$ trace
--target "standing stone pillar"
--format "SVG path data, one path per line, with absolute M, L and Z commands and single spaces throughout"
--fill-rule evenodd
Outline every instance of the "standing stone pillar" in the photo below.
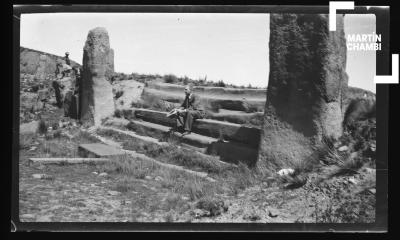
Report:
M 84 48 L 83 59 L 83 68 L 79 99 L 80 105 L 79 115 L 82 122 L 86 124 L 99 126 L 101 124 L 101 120 L 108 116 L 111 116 L 114 112 L 114 104 L 112 91 L 112 87 L 106 76 L 107 71 L 109 71 L 110 59 L 110 48 L 108 32 L 103 28 L 98 27 L 89 31 Z
M 338 138 L 342 133 L 342 120 L 344 111 L 343 100 L 349 79 L 345 71 L 346 61 L 346 42 L 344 32 L 343 15 L 337 15 L 337 29 L 334 33 L 329 31 L 329 16 L 325 14 L 270 14 L 270 70 L 265 113 L 259 152 L 258 166 L 273 170 L 284 167 L 293 167 L 306 161 L 310 161 L 314 152 L 313 147 L 324 137 Z
M 106 75 L 108 79 L 112 79 L 111 78 L 114 72 L 114 50 L 112 49 L 110 49 L 108 61 L 108 67 Z
M 40 54 L 39 60 L 38 67 L 35 74 L 35 79 L 43 81 L 44 79 L 45 81 L 46 75 L 47 57 L 46 55 L 42 54 L 41 56 Z

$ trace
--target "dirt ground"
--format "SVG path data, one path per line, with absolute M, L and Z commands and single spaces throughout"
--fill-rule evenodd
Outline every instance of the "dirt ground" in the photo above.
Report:
M 183 188 L 177 182 L 189 182 L 187 176 L 180 175 L 181 180 L 173 180 L 170 185 L 166 184 L 165 169 L 148 170 L 139 177 L 136 173 L 131 176 L 109 171 L 104 174 L 105 168 L 100 165 L 89 164 L 69 165 L 33 165 L 28 163 L 28 157 L 37 157 L 38 154 L 28 148 L 20 149 L 20 165 L 19 198 L 20 220 L 24 222 L 127 222 L 262 222 L 266 223 L 287 222 L 336 222 L 344 221 L 345 214 L 349 222 L 373 222 L 375 214 L 375 170 L 370 168 L 361 168 L 357 174 L 328 177 L 335 172 L 333 168 L 325 168 L 308 176 L 308 182 L 300 188 L 292 189 L 285 189 L 282 184 L 263 181 L 243 190 L 238 190 L 235 194 L 229 193 L 212 193 L 209 197 L 223 201 L 227 209 L 212 217 L 207 210 L 198 208 L 197 204 L 201 198 L 195 198 L 191 196 L 191 189 L 181 191 L 176 188 Z M 32 143 L 39 142 L 38 147 L 45 144 L 51 145 L 51 140 L 32 138 Z M 33 174 L 46 174 L 47 179 L 35 179 Z M 71 142 L 71 149 L 80 143 L 76 140 Z M 66 142 L 71 141 L 65 137 L 54 141 Z M 348 216 L 349 210 L 354 211 L 354 215 Z M 327 176 L 325 180 L 319 176 Z M 53 156 L 58 154 L 48 153 Z
M 258 222 L 262 223 L 325 222 L 375 222 L 375 192 L 376 172 L 374 168 L 368 165 L 362 166 L 355 171 L 341 172 L 333 166 L 323 166 L 305 175 L 305 181 L 298 186 L 293 186 L 277 178 L 249 180 L 247 175 L 213 174 L 217 182 L 211 184 L 184 174 L 152 166 L 135 159 L 129 159 L 119 164 L 98 165 L 92 164 L 64 165 L 43 165 L 29 164 L 29 157 L 77 157 L 77 146 L 82 143 L 98 142 L 98 140 L 83 132 L 79 125 L 73 120 L 63 117 L 63 111 L 51 105 L 45 108 L 31 109 L 29 103 L 36 95 L 30 93 L 21 93 L 20 125 L 37 119 L 37 115 L 50 126 L 56 126 L 61 120 L 69 123 L 57 129 L 53 129 L 45 134 L 20 135 L 19 164 L 19 214 L 21 222 L 219 222 Z M 45 174 L 46 178 L 35 178 L 35 174 Z M 234 180 L 229 183 L 228 178 Z

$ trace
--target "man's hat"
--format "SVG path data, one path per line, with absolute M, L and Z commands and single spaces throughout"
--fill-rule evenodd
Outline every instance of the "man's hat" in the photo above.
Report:
M 69 55 L 69 52 L 66 52 L 65 55 Z

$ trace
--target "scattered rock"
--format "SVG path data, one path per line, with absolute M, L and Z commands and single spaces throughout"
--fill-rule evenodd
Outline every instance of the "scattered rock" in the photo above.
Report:
M 372 194 L 376 194 L 376 189 L 374 188 L 369 189 L 367 190 Z
M 153 178 L 150 176 L 145 176 L 146 181 L 147 180 L 151 180 Z
M 157 181 L 163 181 L 164 179 L 162 177 L 158 176 L 154 179 Z
M 92 174 L 98 175 L 98 172 L 94 171 L 96 172 L 92 172 Z
M 36 169 L 41 170 L 43 170 L 47 167 L 45 165 L 41 164 L 37 166 Z
M 376 174 L 376 169 L 369 168 L 365 168 L 364 171 L 367 173 L 372 174 Z
M 251 221 L 256 221 L 261 220 L 261 218 L 258 214 L 255 213 L 248 215 L 246 215 L 242 218 L 250 220 Z
M 108 195 L 115 196 L 120 194 L 120 192 L 116 191 L 108 191 Z
M 268 216 L 272 218 L 274 218 L 278 216 L 279 215 L 272 212 L 269 210 L 268 212 Z
M 35 215 L 33 214 L 24 214 L 19 216 L 21 217 L 19 218 L 35 218 Z
M 101 173 L 97 176 L 104 177 L 108 175 L 106 172 L 105 172 Z
M 191 215 L 198 219 L 199 218 L 207 216 L 210 214 L 209 212 L 201 209 L 195 209 L 191 211 Z
M 188 201 L 189 199 L 190 201 L 190 198 L 186 196 L 182 196 L 182 200 Z
M 37 146 L 33 146 L 27 151 L 33 151 L 37 149 Z
M 215 216 L 219 215 L 223 212 L 225 212 L 228 210 L 228 206 L 223 202 L 225 201 L 215 199 L 213 198 L 205 198 L 205 199 L 198 200 L 200 201 L 196 204 L 196 208 L 204 210 L 208 212 L 209 212 L 209 216 Z
M 348 151 L 349 147 L 348 149 L 348 146 L 344 146 L 346 145 L 340 147 L 339 146 L 338 151 L 343 152 L 344 151 Z
M 44 179 L 49 180 L 54 179 L 54 177 L 50 175 L 44 174 L 33 174 L 32 177 L 38 179 Z
M 348 182 L 353 184 L 357 184 L 359 182 L 354 178 L 350 178 L 349 177 Z
M 282 169 L 277 172 L 277 174 L 281 176 L 290 175 L 294 173 L 294 169 L 288 168 L 286 169 Z

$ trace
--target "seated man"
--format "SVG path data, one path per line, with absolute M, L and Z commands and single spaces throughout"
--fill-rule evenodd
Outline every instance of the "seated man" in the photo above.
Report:
M 193 89 L 193 85 L 187 85 L 185 88 L 185 99 L 180 108 L 175 109 L 170 113 L 174 112 L 176 114 L 171 114 L 172 117 L 173 115 L 176 119 L 176 130 L 180 131 L 184 131 L 183 135 L 190 134 L 192 129 L 192 124 L 195 119 L 204 118 L 205 113 L 203 109 L 199 106 L 198 97 L 192 93 Z

